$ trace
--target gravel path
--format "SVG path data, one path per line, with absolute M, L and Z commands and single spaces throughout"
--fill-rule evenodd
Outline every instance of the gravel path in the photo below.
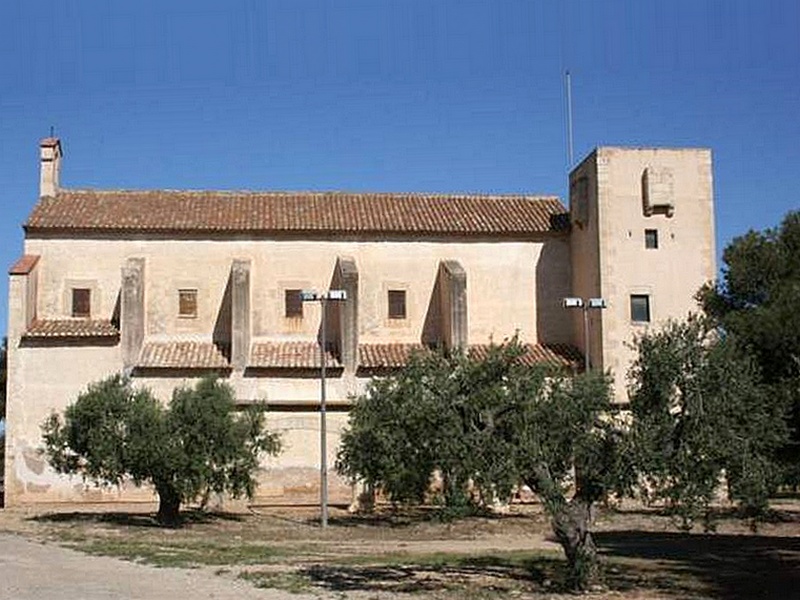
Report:
M 0 600 L 100 600 L 123 599 L 178 600 L 184 598 L 226 600 L 272 600 L 314 598 L 275 590 L 259 590 L 246 583 L 201 570 L 190 569 L 155 568 L 106 557 L 88 556 L 78 552 L 52 545 L 45 545 L 28 541 L 18 536 L 0 533 Z

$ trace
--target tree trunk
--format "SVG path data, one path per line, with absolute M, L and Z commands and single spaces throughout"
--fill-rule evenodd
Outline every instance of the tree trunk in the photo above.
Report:
M 159 496 L 159 506 L 157 515 L 157 519 L 161 524 L 169 526 L 176 526 L 179 522 L 180 496 L 172 486 L 168 485 L 160 485 L 156 484 L 156 489 Z
M 583 500 L 575 499 L 561 505 L 552 515 L 552 526 L 557 539 L 564 549 L 568 563 L 568 585 L 574 590 L 587 590 L 599 581 L 599 567 L 596 548 L 589 530 L 591 519 L 591 504 Z
M 544 503 L 545 509 L 551 518 L 552 527 L 558 541 L 564 550 L 568 563 L 568 574 L 567 583 L 572 590 L 587 590 L 599 582 L 600 576 L 597 550 L 590 532 L 592 502 L 584 496 L 578 495 L 567 501 L 560 487 L 551 476 L 546 465 L 538 465 L 532 472 L 532 476 L 526 482 Z

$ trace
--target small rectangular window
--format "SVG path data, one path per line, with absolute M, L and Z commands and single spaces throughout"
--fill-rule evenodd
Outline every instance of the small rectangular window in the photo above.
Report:
M 658 249 L 658 230 L 654 229 L 645 229 L 645 249 Z
M 290 318 L 303 318 L 303 303 L 301 297 L 301 290 L 297 289 L 285 289 L 285 317 Z
M 406 319 L 406 290 L 388 290 L 388 315 L 390 319 Z
M 179 299 L 179 316 L 185 318 L 197 318 L 197 289 L 180 289 L 178 293 Z
M 91 290 L 87 288 L 72 288 L 72 317 L 87 318 L 91 316 Z
M 636 322 L 650 322 L 651 317 L 650 312 L 650 297 L 647 295 L 630 295 L 631 321 Z

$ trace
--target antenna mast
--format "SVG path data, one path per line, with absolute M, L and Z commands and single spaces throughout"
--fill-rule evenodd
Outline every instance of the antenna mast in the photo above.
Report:
M 570 170 L 574 163 L 573 138 L 572 104 L 571 83 L 571 78 L 570 71 L 566 69 L 565 85 L 566 89 L 567 135 L 568 159 L 568 170 Z

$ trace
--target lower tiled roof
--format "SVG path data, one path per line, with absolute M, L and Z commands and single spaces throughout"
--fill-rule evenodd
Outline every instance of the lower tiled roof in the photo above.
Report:
M 141 351 L 137 367 L 142 368 L 171 368 L 194 369 L 222 369 L 229 368 L 229 362 L 215 344 L 206 342 L 182 341 L 174 342 L 151 342 L 144 345 Z
M 321 368 L 319 345 L 313 342 L 292 341 L 288 342 L 260 342 L 252 345 L 249 368 L 304 369 Z M 340 368 L 341 364 L 330 349 L 326 353 L 326 367 L 333 368 Z
M 548 364 L 565 367 L 576 367 L 580 365 L 583 359 L 582 354 L 575 348 L 566 344 L 524 344 L 525 353 L 520 356 L 519 360 L 526 365 L 543 364 Z M 483 345 L 470 345 L 469 350 L 469 355 L 479 360 L 485 357 L 491 347 L 488 343 Z
M 45 338 L 49 339 L 58 338 L 62 339 L 69 338 L 113 338 L 119 335 L 118 329 L 108 320 L 74 319 L 65 319 L 63 320 L 34 320 L 30 325 L 23 336 L 27 338 Z
M 427 347 L 419 343 L 384 343 L 382 344 L 360 344 L 358 349 L 359 361 L 359 367 L 367 369 L 388 369 L 404 367 L 407 364 L 412 353 L 427 350 Z
M 392 343 L 376 344 L 359 344 L 359 367 L 365 369 L 388 369 L 401 368 L 407 364 L 412 353 L 416 351 L 425 351 L 427 347 L 418 343 Z M 525 365 L 542 364 L 549 364 L 562 367 L 575 367 L 580 366 L 583 357 L 576 348 L 565 344 L 524 344 L 525 353 L 521 355 L 519 360 Z M 485 358 L 491 346 L 487 344 L 469 346 L 468 352 L 471 357 L 478 359 Z

